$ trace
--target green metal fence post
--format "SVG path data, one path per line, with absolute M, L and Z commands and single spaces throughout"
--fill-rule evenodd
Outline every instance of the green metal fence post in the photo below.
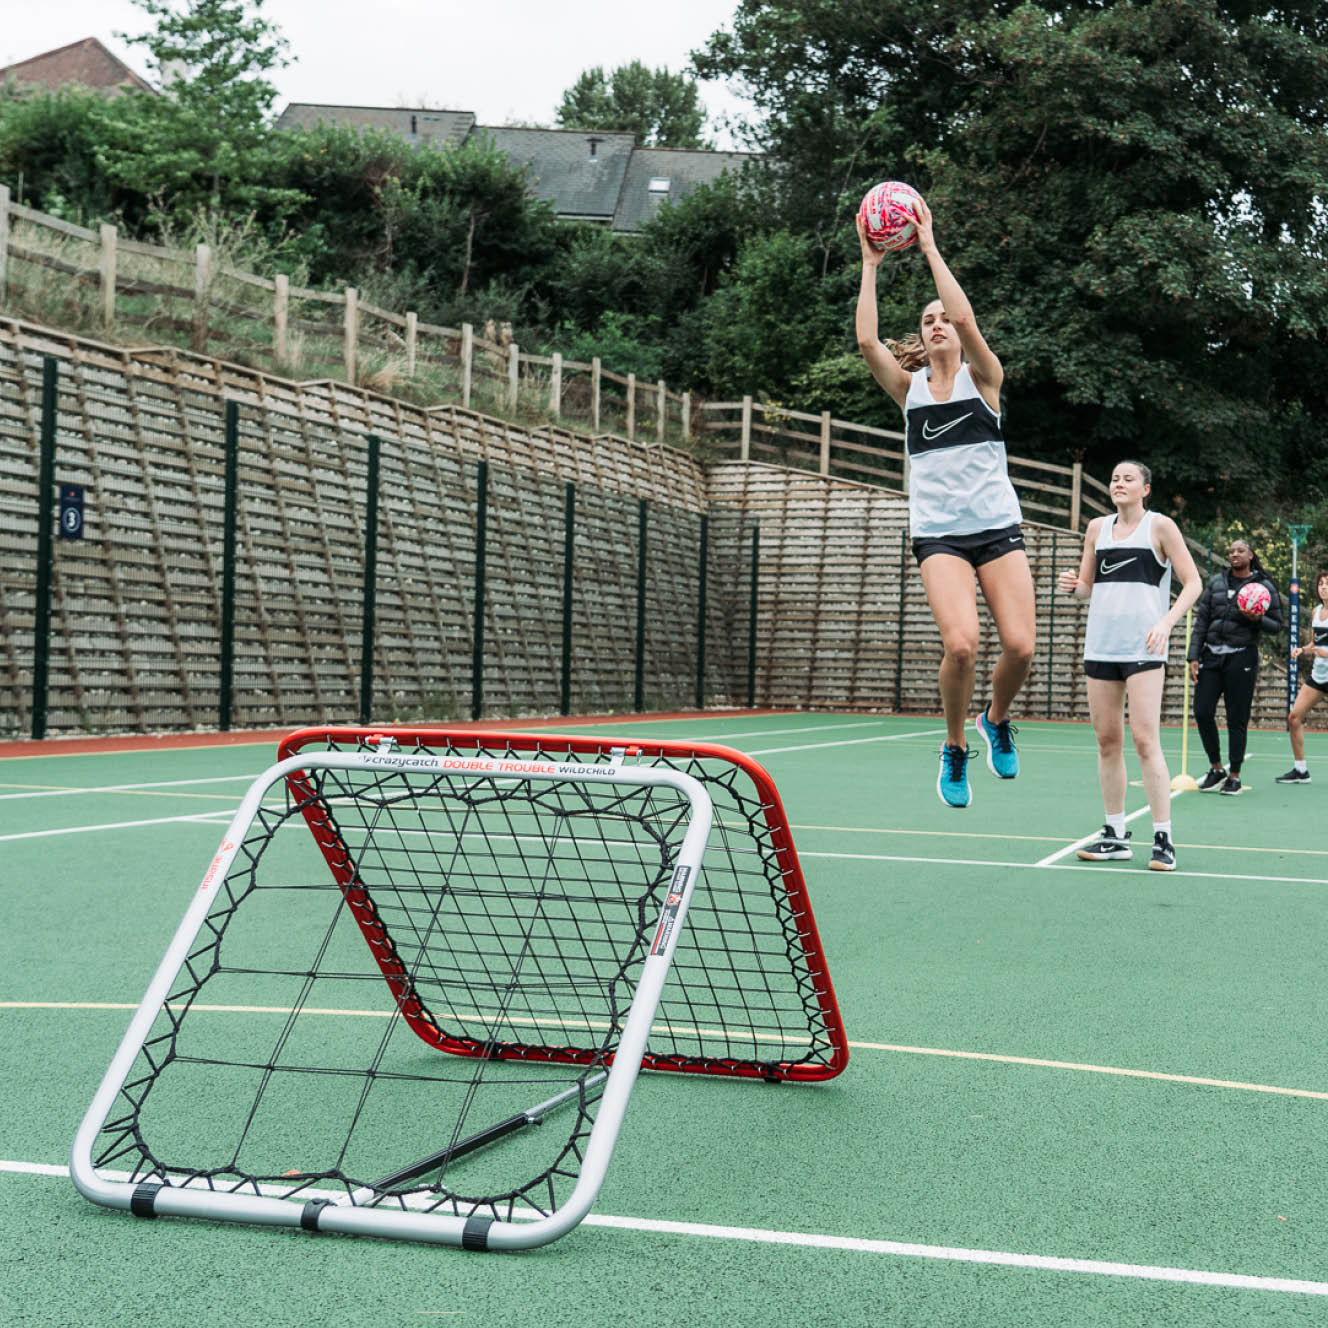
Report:
M 570 715 L 573 624 L 573 589 L 575 525 L 575 482 L 567 481 L 565 493 L 563 600 L 561 695 L 560 702 L 560 714 Z
M 218 726 L 220 731 L 227 732 L 231 728 L 233 711 L 234 639 L 237 529 L 238 513 L 238 402 L 229 399 L 225 404 L 224 421 L 224 487 L 222 584 L 220 614 L 219 706 Z
M 484 620 L 487 523 L 487 487 L 488 465 L 486 460 L 480 460 L 477 467 L 474 624 L 472 670 L 472 719 L 478 720 L 482 717 L 483 696 Z
M 32 712 L 32 738 L 38 740 L 45 738 L 47 729 L 52 588 L 53 574 L 53 511 L 55 499 L 55 451 L 58 369 L 56 358 L 48 356 L 43 361 L 43 375 L 37 515 L 38 521 L 36 604 L 35 602 Z
M 759 585 L 759 524 L 754 524 L 752 530 L 752 546 L 749 611 L 748 666 L 747 675 L 747 708 L 754 708 L 755 703 L 756 652 Z
M 709 512 L 700 514 L 698 593 L 697 660 L 696 689 L 696 709 L 704 709 L 705 686 L 707 590 L 708 532 Z
M 646 601 L 646 578 L 648 501 L 644 498 L 639 500 L 638 535 L 638 556 L 635 675 L 634 696 L 634 709 L 639 714 L 644 708 L 644 672 Z
M 368 724 L 371 720 L 373 693 L 374 647 L 376 606 L 376 580 L 378 517 L 379 473 L 381 444 L 378 435 L 369 435 L 367 439 L 368 448 L 365 501 L 365 539 L 360 692 L 360 724 Z

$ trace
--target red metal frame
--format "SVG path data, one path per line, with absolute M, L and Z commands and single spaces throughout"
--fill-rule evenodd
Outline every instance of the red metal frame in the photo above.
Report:
M 377 737 L 391 738 L 403 752 L 415 747 L 500 745 L 510 750 L 605 756 L 615 749 L 679 760 L 710 757 L 738 766 L 752 779 L 758 793 L 807 964 L 833 1053 L 828 1064 L 784 1063 L 760 1066 L 740 1061 L 663 1056 L 647 1052 L 641 1064 L 646 1069 L 807 1082 L 834 1078 L 848 1063 L 847 1040 L 805 882 L 781 799 L 768 771 L 745 753 L 717 744 L 562 734 L 509 733 L 499 730 L 366 726 L 332 726 L 301 728 L 281 740 L 279 760 L 295 756 L 312 743 L 344 746 Z M 354 884 L 350 852 L 331 825 L 303 771 L 287 776 L 292 795 L 302 804 L 305 818 L 410 1028 L 429 1045 L 452 1054 L 586 1064 L 596 1059 L 596 1053 L 567 1048 L 492 1047 L 472 1039 L 456 1039 L 439 1028 L 419 999 L 366 890 Z

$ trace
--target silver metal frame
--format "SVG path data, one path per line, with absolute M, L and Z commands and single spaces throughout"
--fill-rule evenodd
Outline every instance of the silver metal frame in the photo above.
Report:
M 477 1232 L 475 1218 L 357 1204 L 359 1194 L 327 1203 L 316 1214 L 316 1230 L 392 1237 L 475 1248 L 511 1250 L 540 1246 L 564 1235 L 585 1217 L 600 1190 L 645 1049 L 649 1031 L 699 874 L 713 816 L 710 796 L 700 781 L 668 767 L 558 764 L 546 761 L 418 756 L 403 753 L 317 753 L 294 756 L 271 767 L 249 788 L 169 946 L 80 1126 L 71 1153 L 71 1176 L 77 1189 L 92 1202 L 128 1211 L 140 1186 L 153 1180 L 164 1182 L 151 1201 L 152 1216 L 184 1216 L 282 1226 L 309 1226 L 307 1198 L 287 1199 L 170 1185 L 165 1177 L 146 1178 L 133 1183 L 103 1178 L 93 1165 L 92 1149 L 211 908 L 215 886 L 224 879 L 269 788 L 292 773 L 314 769 L 439 772 L 456 776 L 671 786 L 688 798 L 692 811 L 668 892 L 604 1089 L 576 1185 L 561 1208 L 532 1222 L 495 1220 Z

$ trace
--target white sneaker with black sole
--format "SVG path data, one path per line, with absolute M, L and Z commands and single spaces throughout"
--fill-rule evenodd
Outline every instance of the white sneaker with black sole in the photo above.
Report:
M 1151 858 L 1148 865 L 1150 870 L 1167 871 L 1175 870 L 1176 865 L 1176 857 L 1174 847 L 1165 831 L 1157 831 L 1154 836 Z
M 1129 860 L 1132 856 L 1132 852 L 1129 842 L 1132 833 L 1126 830 L 1123 837 L 1118 837 L 1109 825 L 1104 825 L 1101 836 L 1094 841 L 1079 848 L 1076 852 L 1078 858 L 1085 861 Z

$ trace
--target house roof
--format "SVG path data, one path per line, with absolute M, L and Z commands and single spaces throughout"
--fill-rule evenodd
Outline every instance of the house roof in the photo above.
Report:
M 12 79 L 22 85 L 43 86 L 52 91 L 66 85 L 74 84 L 114 94 L 127 88 L 148 91 L 156 90 L 111 52 L 95 37 L 89 37 L 0 69 L 0 82 Z
M 321 125 L 384 129 L 399 134 L 415 143 L 459 144 L 465 140 L 475 123 L 473 112 L 431 108 L 371 107 L 305 103 L 290 103 L 276 120 L 276 129 L 312 128 Z
M 475 135 L 489 138 L 515 165 L 529 166 L 529 187 L 535 197 L 551 202 L 560 217 L 611 222 L 633 149 L 634 135 L 628 132 L 503 128 L 477 125 Z
M 758 154 L 642 147 L 633 150 L 614 210 L 612 225 L 615 231 L 635 231 L 652 218 L 666 201 L 674 204 L 698 186 L 715 182 L 726 170 L 736 172 L 750 162 L 759 160 Z
M 417 144 L 458 145 L 474 137 L 486 139 L 514 165 L 527 167 L 530 193 L 552 204 L 557 217 L 569 220 L 588 220 L 606 224 L 618 231 L 636 231 L 657 212 L 665 200 L 676 203 L 694 188 L 717 179 L 726 170 L 736 170 L 759 157 L 750 153 L 636 147 L 632 132 L 543 129 L 477 125 L 473 112 L 423 108 L 391 108 L 291 102 L 275 122 L 278 129 L 311 128 L 320 124 L 381 129 L 396 133 Z

